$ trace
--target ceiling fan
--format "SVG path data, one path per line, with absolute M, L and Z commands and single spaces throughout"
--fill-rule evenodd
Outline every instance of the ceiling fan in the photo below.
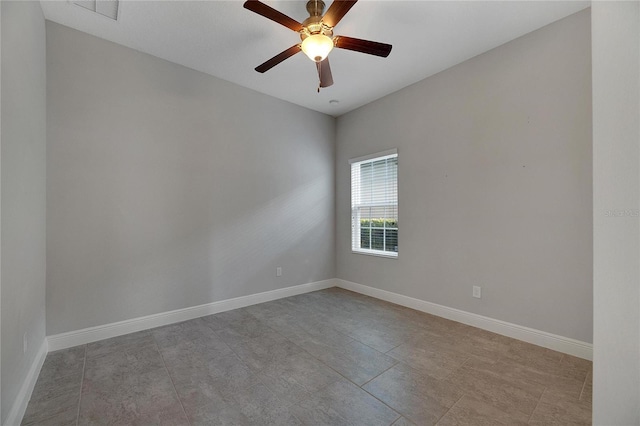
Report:
M 345 49 L 383 57 L 387 57 L 392 49 L 392 45 L 343 36 L 333 36 L 333 29 L 353 6 L 358 0 L 334 0 L 323 16 L 325 5 L 324 0 L 309 0 L 305 6 L 310 16 L 301 23 L 258 0 L 247 0 L 244 4 L 245 8 L 280 24 L 298 33 L 303 41 L 287 49 L 255 68 L 258 72 L 263 73 L 301 51 L 305 53 L 316 65 L 319 77 L 319 85 L 318 89 L 331 86 L 333 81 L 331 70 L 327 56 L 334 47 Z

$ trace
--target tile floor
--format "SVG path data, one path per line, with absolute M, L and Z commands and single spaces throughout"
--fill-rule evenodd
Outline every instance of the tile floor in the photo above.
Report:
M 340 289 L 334 288 L 279 300 L 55 352 L 48 354 L 22 424 L 27 425 L 364 425 L 510 425 L 591 424 L 591 362 Z

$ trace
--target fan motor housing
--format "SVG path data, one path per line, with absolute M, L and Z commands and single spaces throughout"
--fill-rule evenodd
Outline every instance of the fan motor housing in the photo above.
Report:
M 302 22 L 303 28 L 300 32 L 301 41 L 312 35 L 317 34 L 321 34 L 331 38 L 333 37 L 333 28 L 328 26 L 322 22 L 322 17 L 325 6 L 324 0 L 309 0 L 307 3 L 306 8 L 310 16 Z
M 304 27 L 300 32 L 301 41 L 305 39 L 311 35 L 317 34 L 321 34 L 331 38 L 333 37 L 333 28 L 329 27 L 321 22 L 314 22 L 308 25 L 305 20 Z

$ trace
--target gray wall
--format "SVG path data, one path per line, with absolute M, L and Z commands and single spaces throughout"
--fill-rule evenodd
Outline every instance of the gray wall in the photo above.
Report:
M 594 2 L 592 14 L 593 40 L 593 88 L 594 212 L 594 371 L 593 419 L 595 425 L 640 425 L 640 243 L 640 228 L 638 214 L 640 210 L 640 147 L 640 4 L 636 2 Z
M 54 334 L 330 278 L 335 276 L 334 231 L 334 166 L 335 124 L 332 118 L 47 21 L 47 139 L 47 334 Z M 283 267 L 283 277 L 275 278 L 276 266 Z
M 592 339 L 592 192 L 590 11 L 585 10 L 506 44 L 341 117 L 337 124 L 337 277 L 346 280 L 588 342 Z M 350 171 L 347 159 L 393 148 L 399 148 L 399 258 L 389 259 L 350 253 Z M 483 286 L 482 299 L 472 299 L 472 285 Z
M 1 407 L 3 424 L 45 338 L 45 186 L 46 130 L 45 23 L 39 2 L 4 2 L 0 3 L 2 14 L 1 79 L 2 103 L 0 152 L 1 160 L 1 281 L 2 285 L 1 318 L 2 361 L 1 366 Z M 26 332 L 28 342 L 27 352 L 23 355 L 23 336 Z

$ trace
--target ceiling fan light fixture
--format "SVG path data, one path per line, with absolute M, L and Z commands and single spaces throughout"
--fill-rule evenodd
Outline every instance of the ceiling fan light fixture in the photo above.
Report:
M 333 0 L 327 12 L 323 14 L 325 4 L 323 0 L 307 0 L 307 10 L 310 16 L 301 23 L 293 19 L 259 0 L 245 0 L 244 8 L 275 22 L 299 34 L 302 42 L 294 45 L 264 62 L 254 69 L 262 74 L 289 58 L 302 51 L 316 64 L 319 80 L 318 93 L 321 88 L 332 86 L 333 82 L 331 68 L 327 57 L 334 47 L 387 58 L 391 50 L 391 45 L 372 41 L 343 36 L 334 36 L 333 31 L 335 27 L 358 0 Z
M 323 34 L 311 34 L 302 41 L 301 48 L 304 53 L 314 62 L 321 62 L 326 58 L 334 46 L 333 39 Z

